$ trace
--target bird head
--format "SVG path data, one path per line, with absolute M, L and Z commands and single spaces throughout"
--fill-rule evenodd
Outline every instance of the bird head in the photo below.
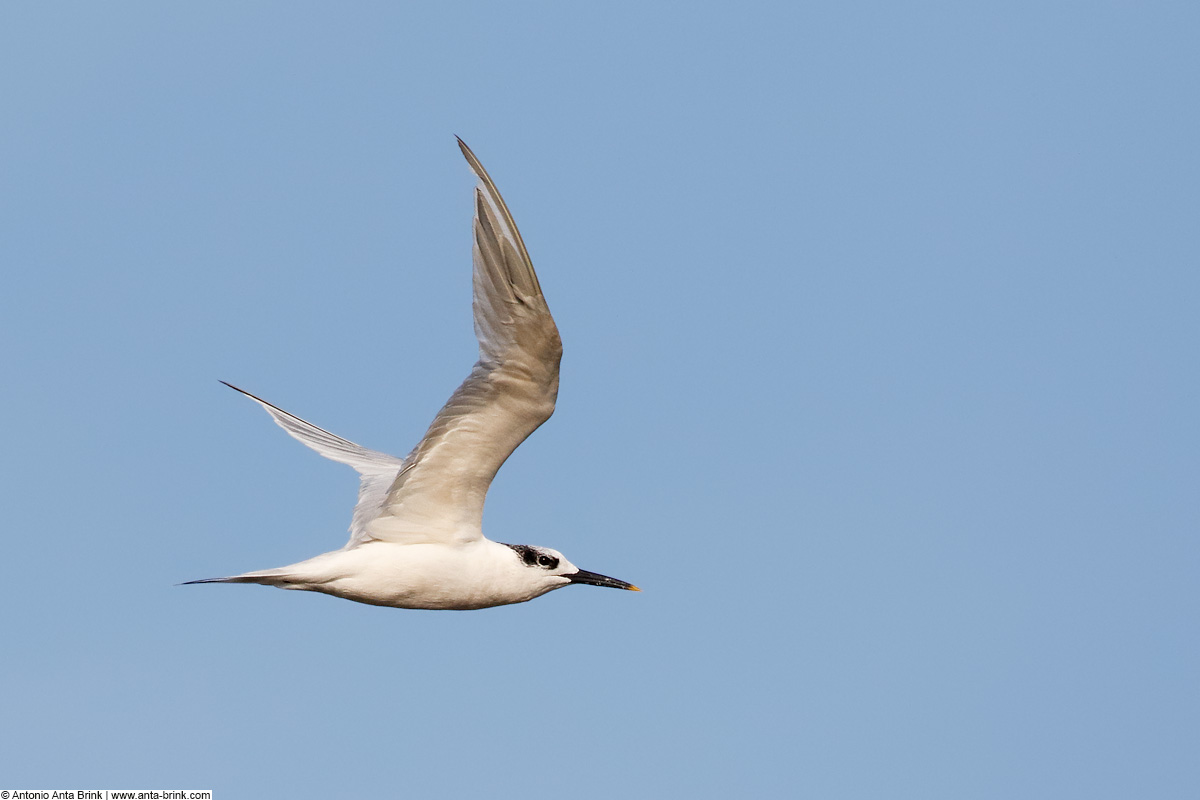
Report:
M 577 568 L 558 551 L 548 548 L 525 545 L 505 545 L 513 550 L 520 562 L 525 575 L 538 583 L 542 593 L 574 583 L 640 591 L 636 586 L 620 580 Z

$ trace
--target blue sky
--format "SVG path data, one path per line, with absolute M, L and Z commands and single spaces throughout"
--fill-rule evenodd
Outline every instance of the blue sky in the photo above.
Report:
M 9 787 L 211 787 L 219 798 L 274 796 L 1004 798 L 1193 798 L 1200 777 L 1198 424 L 1200 114 L 1195 101 L 1200 14 L 1191 3 L 827 4 L 449 3 L 6 4 L 0 11 L 0 359 L 3 375 L 0 781 Z M 465 613 L 399 611 L 250 586 L 175 586 L 181 581 L 286 564 L 342 545 L 357 482 L 352 471 L 308 452 L 218 380 L 225 379 L 363 445 L 404 455 L 474 360 L 469 301 L 471 177 L 452 139 L 460 134 L 489 168 L 520 224 L 566 344 L 558 413 L 511 458 L 492 488 L 484 525 L 492 539 L 557 547 L 582 567 L 638 583 L 643 594 L 573 587 L 520 606 Z

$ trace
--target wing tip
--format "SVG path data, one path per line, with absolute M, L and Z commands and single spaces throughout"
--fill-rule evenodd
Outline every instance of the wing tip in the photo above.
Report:
M 220 383 L 253 400 L 265 406 L 276 408 L 276 407 L 259 397 L 224 380 L 218 379 Z
M 468 158 L 468 160 L 475 159 L 474 153 L 461 137 L 455 134 L 455 138 L 458 145 L 464 156 Z

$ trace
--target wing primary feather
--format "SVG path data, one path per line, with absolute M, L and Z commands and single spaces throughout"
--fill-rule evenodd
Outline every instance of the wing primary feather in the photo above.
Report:
M 513 241 L 519 250 L 519 256 L 526 265 L 532 263 L 523 239 L 512 215 L 490 176 L 479 160 L 462 139 L 456 136 L 458 144 L 464 156 L 481 183 L 488 202 L 495 207 Z M 532 282 L 533 293 L 542 294 L 541 288 L 534 270 L 530 268 L 524 271 Z

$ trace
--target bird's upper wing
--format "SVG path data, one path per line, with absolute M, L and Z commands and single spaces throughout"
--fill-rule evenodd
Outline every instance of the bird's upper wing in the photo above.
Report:
M 404 465 L 404 461 L 394 456 L 368 449 L 330 433 L 257 397 L 231 384 L 221 381 L 226 385 L 259 403 L 288 434 L 329 459 L 351 466 L 360 473 L 360 489 L 350 528 L 351 537 L 346 547 L 352 547 L 368 538 L 365 531 L 366 525 L 380 514 L 390 485 Z
M 558 390 L 561 341 L 524 244 L 510 212 L 483 166 L 461 139 L 458 144 L 479 181 L 475 194 L 473 300 L 474 325 L 479 344 L 479 361 L 437 415 L 422 440 L 404 460 L 404 465 L 388 490 L 381 515 L 367 524 L 366 531 L 372 538 L 401 542 L 428 541 L 469 541 L 481 537 L 482 512 L 487 490 L 499 468 L 520 443 L 552 415 Z

